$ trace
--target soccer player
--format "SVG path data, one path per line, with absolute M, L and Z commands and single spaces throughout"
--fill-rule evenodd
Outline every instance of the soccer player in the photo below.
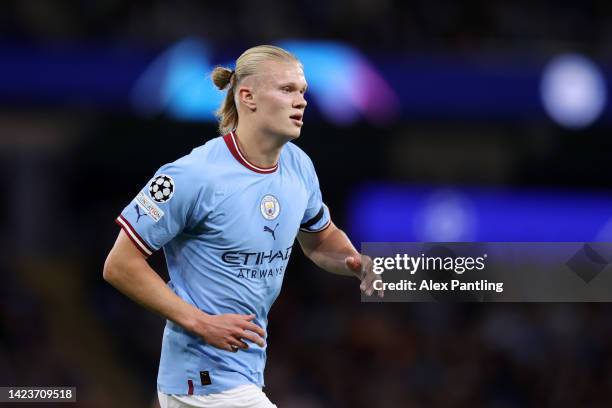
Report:
M 122 229 L 104 264 L 104 278 L 127 296 L 166 318 L 158 376 L 158 393 L 162 407 L 275 407 L 263 393 L 267 318 L 270 307 L 278 295 L 296 236 L 305 254 L 320 267 L 330 272 L 360 278 L 362 292 L 371 295 L 375 278 L 369 258 L 360 255 L 343 232 L 334 225 L 322 198 L 316 173 L 310 158 L 290 141 L 300 137 L 306 103 L 305 94 L 307 85 L 302 66 L 295 56 L 278 47 L 264 45 L 248 49 L 236 60 L 235 71 L 217 66 L 211 76 L 218 89 L 227 89 L 227 95 L 218 112 L 222 136 L 213 139 L 172 163 L 162 166 L 116 220 Z M 147 257 L 163 246 L 171 281 L 166 285 L 146 261 Z

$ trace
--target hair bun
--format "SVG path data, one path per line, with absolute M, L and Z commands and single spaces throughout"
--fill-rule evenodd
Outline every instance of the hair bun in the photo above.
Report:
M 220 90 L 224 90 L 230 83 L 231 79 L 234 74 L 234 70 L 230 70 L 229 68 L 223 67 L 216 67 L 213 71 L 211 76 L 212 80 L 216 87 Z

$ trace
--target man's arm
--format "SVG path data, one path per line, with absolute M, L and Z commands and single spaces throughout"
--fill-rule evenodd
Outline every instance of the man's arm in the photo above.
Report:
M 338 228 L 331 222 L 329 226 L 322 231 L 313 233 L 300 231 L 298 235 L 298 240 L 306 256 L 314 262 L 319 267 L 329 272 L 341 275 L 357 277 L 361 282 L 360 290 L 369 296 L 374 292 L 373 283 L 376 279 L 380 279 L 380 276 L 373 273 L 372 268 L 372 260 L 367 256 L 362 256 L 354 247 L 344 232 Z M 382 298 L 384 296 L 383 291 L 378 291 L 378 296 Z
M 251 315 L 226 314 L 222 315 L 210 315 L 183 300 L 172 291 L 161 278 L 149 265 L 144 255 L 134 246 L 122 229 L 105 262 L 103 274 L 104 279 L 131 299 L 180 325 L 187 330 L 203 338 L 208 343 L 223 350 L 235 351 L 237 347 L 245 349 L 249 346 L 241 339 L 247 339 L 256 343 L 263 347 L 265 333 L 260 327 L 251 322 L 255 316 Z

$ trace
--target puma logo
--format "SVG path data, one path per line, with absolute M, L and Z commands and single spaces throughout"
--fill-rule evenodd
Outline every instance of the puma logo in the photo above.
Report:
M 264 232 L 270 232 L 274 240 L 276 239 L 275 236 L 275 231 L 279 224 L 277 223 L 273 230 L 267 226 L 264 226 Z
M 141 213 L 140 210 L 140 206 L 137 204 L 135 204 L 134 207 L 136 211 L 137 215 L 138 218 L 137 218 L 136 222 L 137 224 L 140 219 L 140 218 L 146 215 L 146 213 Z

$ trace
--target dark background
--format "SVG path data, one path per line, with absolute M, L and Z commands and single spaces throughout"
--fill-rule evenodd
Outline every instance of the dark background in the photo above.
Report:
M 77 83 L 97 74 L 90 64 L 73 80 L 41 81 L 50 72 L 71 71 L 80 59 L 99 54 L 100 61 L 109 62 L 101 50 L 124 48 L 137 50 L 132 59 L 148 61 L 178 40 L 192 35 L 207 41 L 219 61 L 235 59 L 248 46 L 291 38 L 340 41 L 355 48 L 380 67 L 414 56 L 434 56 L 449 72 L 457 59 L 544 60 L 555 53 L 580 52 L 607 68 L 612 61 L 612 11 L 609 1 L 365 1 L 325 1 L 123 2 L 110 0 L 79 2 L 6 1 L 0 14 L 0 106 L 0 172 L 2 179 L 0 257 L 0 385 L 76 385 L 80 407 L 154 406 L 163 319 L 131 302 L 102 280 L 102 266 L 119 230 L 113 220 L 157 169 L 217 135 L 213 122 L 181 121 L 166 113 L 140 117 L 117 88 L 135 75 L 117 68 L 116 76 L 105 78 L 109 93 L 88 94 L 76 85 L 49 90 L 51 84 Z M 270 314 L 265 392 L 279 407 L 476 407 L 609 406 L 612 402 L 612 316 L 610 304 L 360 304 L 357 281 L 321 272 L 296 249 L 291 260 L 282 291 Z M 610 194 L 610 122 L 606 117 L 580 129 L 566 129 L 544 115 L 462 114 L 433 106 L 425 114 L 407 109 L 381 124 L 361 118 L 343 127 L 329 122 L 313 102 L 298 143 L 315 162 L 325 200 L 337 225 L 350 232 L 351 193 L 365 183 L 546 189 L 554 188 Z M 47 64 L 24 65 L 32 76 L 21 75 L 10 62 L 32 53 L 39 64 L 58 49 L 70 49 L 74 57 L 66 66 Z M 166 277 L 163 254 L 151 256 L 152 265 Z M 431 84 L 436 93 L 444 96 L 446 89 Z M 561 240 L 588 240 L 569 235 Z M 587 216 L 578 210 L 567 217 Z

